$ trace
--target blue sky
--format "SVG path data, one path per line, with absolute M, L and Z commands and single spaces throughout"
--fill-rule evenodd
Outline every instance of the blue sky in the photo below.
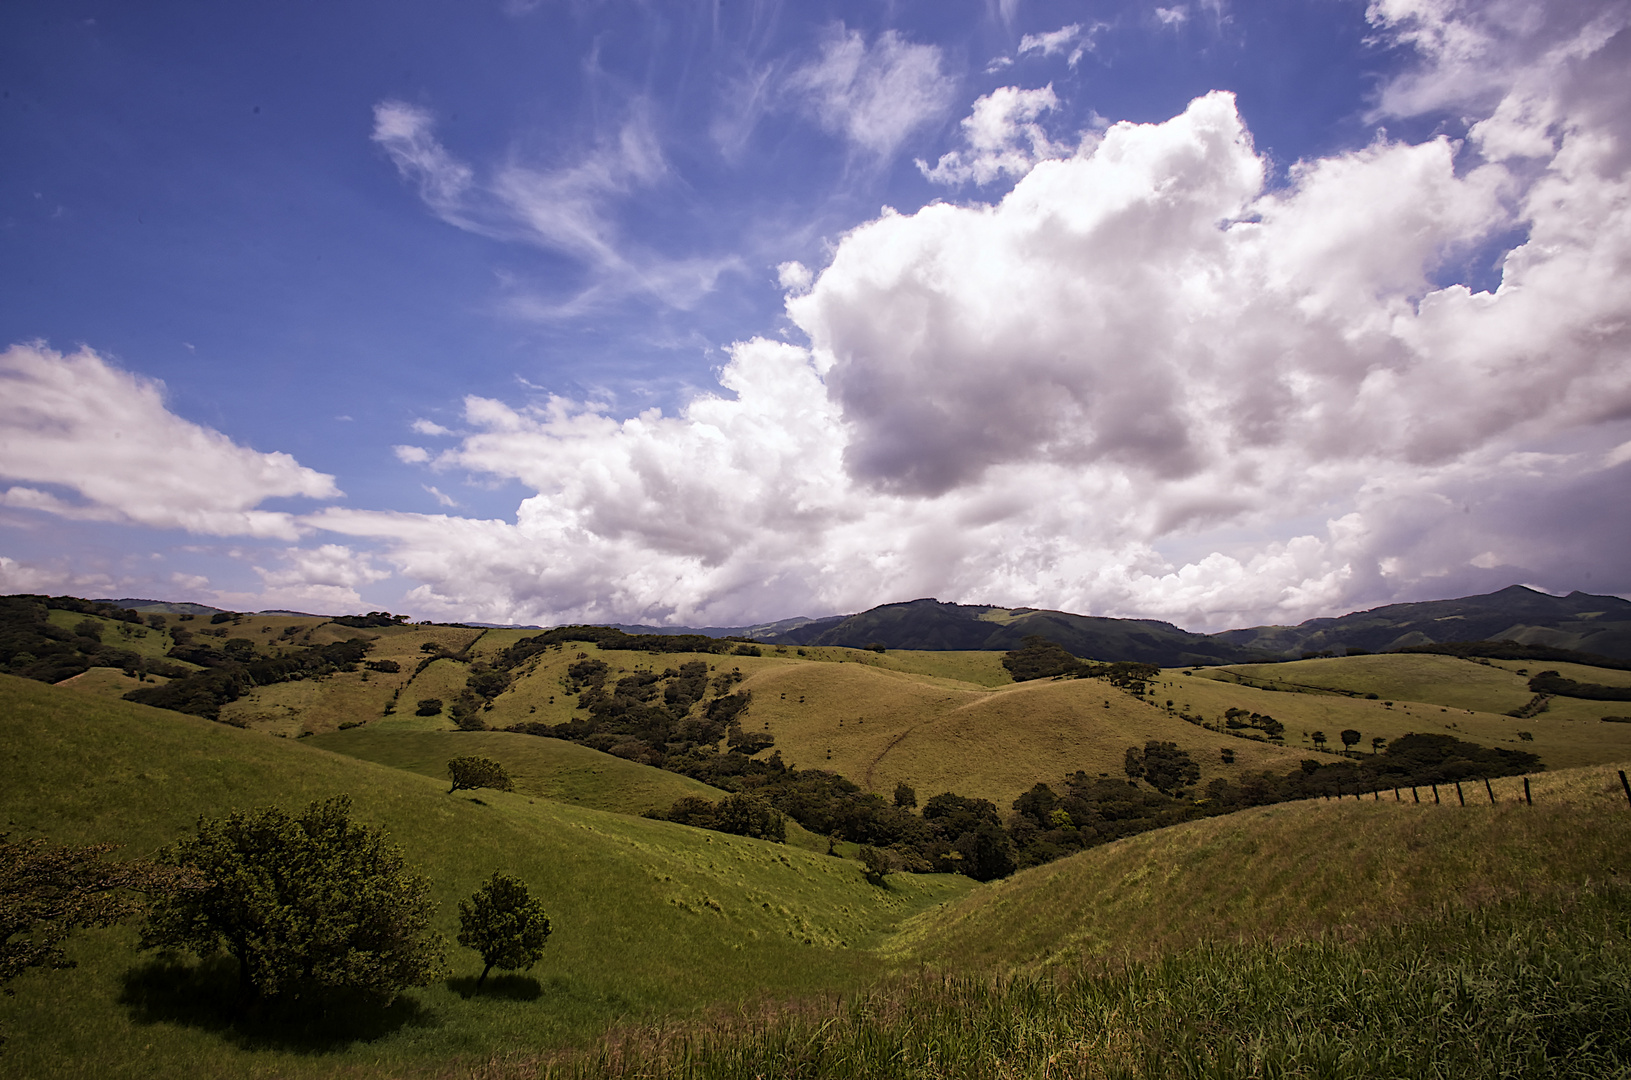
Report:
M 532 3 L 379 5 L 11 4 L 0 15 L 0 381 L 0 589 L 198 600 L 230 607 L 405 611 L 417 616 L 545 623 L 573 619 L 726 624 L 844 611 L 917 596 L 1160 617 L 1207 630 L 1508 585 L 1631 592 L 1623 503 L 1631 452 L 1631 358 L 1627 353 L 1626 3 L 1458 4 L 1434 0 L 1086 4 L 1009 1 L 964 4 Z

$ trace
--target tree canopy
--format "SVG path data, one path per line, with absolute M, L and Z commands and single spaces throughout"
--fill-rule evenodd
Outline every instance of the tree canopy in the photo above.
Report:
M 144 905 L 140 893 L 169 891 L 189 884 L 185 875 L 144 862 L 109 863 L 104 858 L 117 847 L 106 843 L 80 847 L 52 845 L 40 838 L 14 840 L 0 832 L 0 987 L 11 993 L 8 984 L 25 970 L 36 968 L 62 969 L 74 966 L 62 947 L 72 930 L 113 924 L 139 912 Z
M 449 793 L 462 789 L 486 788 L 503 791 L 514 791 L 514 784 L 501 764 L 491 759 L 477 756 L 461 756 L 450 760 L 447 767 L 452 781 Z
M 297 816 L 275 806 L 199 820 L 195 836 L 185 838 L 164 853 L 166 862 L 193 870 L 208 884 L 162 897 L 152 907 L 143 930 L 143 947 L 188 950 L 204 957 L 223 949 L 238 961 L 241 993 L 246 997 L 296 995 L 307 989 L 339 989 L 363 992 L 389 1002 L 405 987 L 427 985 L 442 970 L 444 942 L 429 926 L 434 910 L 426 879 L 408 870 L 401 852 L 380 829 L 351 820 L 348 795 L 311 803 Z
M 540 899 L 531 896 L 527 885 L 518 878 L 496 871 L 469 899 L 459 901 L 460 927 L 457 943 L 481 953 L 485 966 L 476 984 L 479 988 L 494 967 L 508 971 L 530 969 L 542 956 L 544 946 L 553 928 Z

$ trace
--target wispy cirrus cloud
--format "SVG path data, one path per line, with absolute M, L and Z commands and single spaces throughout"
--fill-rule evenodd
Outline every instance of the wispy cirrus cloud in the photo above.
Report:
M 578 294 L 565 299 L 517 296 L 510 305 L 519 314 L 548 319 L 566 316 L 630 294 L 643 294 L 669 307 L 688 308 L 714 289 L 720 275 L 741 265 L 736 256 L 670 258 L 626 237 L 617 221 L 617 206 L 643 191 L 655 189 L 671 178 L 670 169 L 647 111 L 637 102 L 618 129 L 569 162 L 543 167 L 512 156 L 480 178 L 473 167 L 455 158 L 436 138 L 434 117 L 427 109 L 397 101 L 377 103 L 372 140 L 382 147 L 404 178 L 414 183 L 425 205 L 448 224 L 501 241 L 524 243 L 578 259 L 588 276 Z
M 1023 35 L 1016 52 L 1016 56 L 1023 57 L 1029 53 L 1037 53 L 1044 57 L 1063 54 L 1067 56 L 1067 66 L 1074 69 L 1087 51 L 1093 48 L 1095 36 L 1106 28 L 1106 24 L 1098 23 L 1085 27 L 1079 23 L 1072 23 L 1050 32 Z
M 862 32 L 839 24 L 830 32 L 817 57 L 793 71 L 784 83 L 784 90 L 828 132 L 841 136 L 849 145 L 879 159 L 890 159 L 913 132 L 936 121 L 949 109 L 957 82 L 943 70 L 943 55 L 937 46 L 910 42 L 894 30 L 886 30 L 869 43 Z

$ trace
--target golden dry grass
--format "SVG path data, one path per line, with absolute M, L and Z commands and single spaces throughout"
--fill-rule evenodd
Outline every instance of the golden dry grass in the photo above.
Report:
M 807 664 L 759 671 L 743 684 L 755 693 L 745 724 L 758 731 L 767 726 L 784 758 L 795 765 L 836 770 L 869 790 L 888 795 L 900 781 L 913 786 L 922 799 L 946 791 L 991 800 L 1003 809 L 1038 781 L 1057 786 L 1063 776 L 1078 770 L 1122 776 L 1126 748 L 1154 739 L 1174 742 L 1194 755 L 1205 780 L 1249 768 L 1292 769 L 1301 755 L 1287 750 L 1204 730 L 1096 680 L 1034 681 L 991 690 L 930 684 L 906 674 L 863 664 Z M 1220 750 L 1235 750 L 1236 764 L 1223 766 Z

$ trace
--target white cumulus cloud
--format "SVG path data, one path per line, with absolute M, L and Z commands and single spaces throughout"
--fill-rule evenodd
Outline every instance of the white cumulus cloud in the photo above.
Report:
M 1527 132 L 1408 142 L 1391 139 L 1295 165 L 1276 189 L 1230 94 L 1209 93 L 1163 124 L 1115 124 L 1068 156 L 1044 155 L 996 202 L 887 213 L 844 234 L 821 271 L 780 270 L 790 315 L 809 347 L 757 340 L 736 344 L 719 376 L 725 393 L 699 396 L 678 412 L 618 418 L 587 402 L 466 400 L 459 444 L 430 458 L 436 465 L 523 483 L 532 491 L 512 521 L 327 509 L 310 523 L 380 545 L 381 559 L 421 584 L 411 598 L 427 610 L 498 621 L 580 619 L 730 624 L 922 596 L 1165 617 L 1196 628 L 1297 620 L 1363 603 L 1526 581 L 1631 580 L 1623 545 L 1631 510 L 1631 162 L 1620 128 L 1631 87 L 1603 74 L 1626 47 L 1626 32 L 1579 19 L 1533 38 L 1511 31 L 1490 63 L 1508 66 L 1469 115 L 1475 124 L 1506 115 Z M 1515 229 L 1495 292 L 1441 283 L 1447 269 Z M 1420 47 L 1419 88 L 1460 58 L 1454 12 Z M 1008 108 L 988 103 L 996 145 L 1045 110 Z M 1425 89 L 1382 87 L 1385 108 L 1418 108 Z M 1418 24 L 1373 8 L 1380 33 Z M 830 50 L 867 49 L 848 32 Z
M 967 149 L 948 152 L 932 168 L 920 158 L 916 163 L 920 172 L 932 182 L 948 184 L 974 183 L 984 186 L 1004 176 L 1017 179 L 1030 171 L 1038 161 L 1068 152 L 1052 143 L 1038 121 L 1041 115 L 1060 106 L 1051 85 L 1036 89 L 1002 87 L 977 99 L 961 126 Z
M 162 384 L 115 367 L 88 347 L 66 356 L 40 344 L 17 344 L 0 354 L 0 479 L 14 484 L 0 492 L 4 505 L 81 519 L 183 529 L 197 534 L 295 538 L 300 531 L 291 513 L 256 509 L 265 500 L 296 496 L 324 500 L 340 496 L 333 477 L 302 466 L 287 453 L 264 453 L 239 445 L 223 434 L 176 416 L 164 405 Z

